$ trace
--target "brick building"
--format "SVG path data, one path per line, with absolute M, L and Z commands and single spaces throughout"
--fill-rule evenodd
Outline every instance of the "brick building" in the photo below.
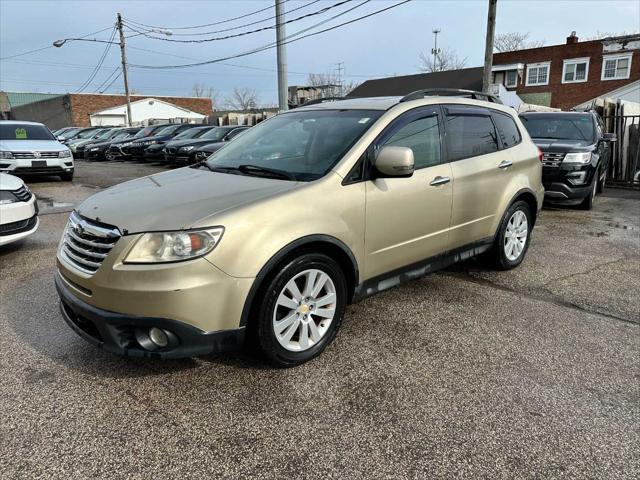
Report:
M 10 118 L 17 120 L 29 120 L 44 123 L 51 129 L 55 129 L 67 126 L 90 126 L 92 122 L 92 115 L 111 108 L 123 106 L 126 102 L 126 97 L 122 95 L 102 94 L 71 93 L 50 96 L 51 97 L 13 107 L 9 113 Z M 147 99 L 152 100 L 156 99 L 165 104 L 171 104 L 186 110 L 208 116 L 213 114 L 211 98 L 181 97 L 174 97 L 143 95 L 134 95 L 130 97 L 132 103 Z
M 587 101 L 604 96 L 631 84 L 637 84 L 640 92 L 640 34 L 581 42 L 573 31 L 564 44 L 493 54 L 493 82 L 504 85 L 509 91 L 515 91 L 520 98 L 527 103 L 548 106 L 568 110 Z

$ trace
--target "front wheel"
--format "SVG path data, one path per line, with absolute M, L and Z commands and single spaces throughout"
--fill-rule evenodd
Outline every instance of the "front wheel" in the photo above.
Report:
M 61 180 L 64 181 L 73 181 L 74 171 L 72 171 L 70 172 L 64 173 L 60 175 Z
M 260 348 L 267 358 L 278 366 L 287 367 L 297 366 L 319 355 L 334 338 L 342 321 L 347 299 L 347 286 L 344 274 L 340 266 L 331 258 L 323 254 L 307 253 L 291 260 L 270 280 L 260 306 L 257 331 Z
M 580 205 L 582 209 L 587 210 L 592 210 L 595 200 L 596 195 L 598 191 L 599 177 L 598 179 L 599 174 L 597 171 L 592 182 L 591 188 L 587 196 Z
M 529 205 L 523 201 L 518 201 L 509 207 L 503 218 L 498 231 L 493 248 L 494 262 L 496 267 L 502 270 L 507 270 L 517 267 L 523 260 L 529 246 L 532 226 L 532 214 Z

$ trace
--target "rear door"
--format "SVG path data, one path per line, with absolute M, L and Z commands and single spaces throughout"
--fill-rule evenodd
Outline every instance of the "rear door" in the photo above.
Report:
M 443 252 L 447 247 L 452 201 L 451 166 L 442 159 L 440 108 L 436 107 L 424 107 L 407 112 L 393 122 L 375 143 L 374 150 L 388 145 L 408 147 L 414 151 L 415 171 L 411 178 L 377 178 L 367 182 L 366 225 L 365 244 L 366 256 L 366 277 L 370 278 L 417 262 Z
M 508 183 L 513 161 L 509 153 L 500 150 L 500 141 L 492 116 L 492 110 L 486 108 L 471 106 L 452 105 L 444 107 L 447 152 L 453 174 L 453 199 L 451 229 L 449 237 L 449 248 L 452 249 L 492 237 L 494 233 L 492 229 L 496 216 L 501 214 L 498 210 L 505 188 Z

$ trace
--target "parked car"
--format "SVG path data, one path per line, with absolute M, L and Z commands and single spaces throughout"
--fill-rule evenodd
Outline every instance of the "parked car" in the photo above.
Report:
M 89 138 L 97 131 L 102 129 L 102 127 L 86 127 L 84 128 L 80 128 L 74 132 L 75 131 L 71 131 L 63 133 L 58 139 L 61 143 L 66 144 L 77 139 L 84 139 Z
M 69 148 L 57 141 L 47 127 L 40 123 L 8 120 L 10 121 L 0 121 L 0 172 L 25 175 L 26 174 L 37 174 L 56 175 L 67 181 L 72 180 L 74 171 L 74 160 Z
M 120 143 L 125 143 L 143 129 L 140 127 L 123 127 L 114 132 L 112 137 L 105 140 L 90 143 L 79 148 L 85 160 L 92 161 L 101 161 L 106 159 L 106 154 L 108 150 L 112 145 L 116 146 Z
M 0 173 L 0 246 L 8 244 L 22 239 L 32 234 L 37 230 L 39 224 L 38 215 L 38 205 L 35 197 L 20 178 L 4 173 Z
M 108 160 L 122 160 L 131 158 L 127 150 L 121 150 L 133 141 L 137 141 L 140 139 L 153 136 L 155 132 L 167 126 L 167 124 L 162 124 L 158 125 L 153 125 L 140 128 L 137 133 L 126 141 L 122 142 L 116 142 L 112 143 L 105 153 L 105 158 Z
M 62 129 L 57 131 L 56 131 L 55 135 L 58 140 L 62 142 L 68 138 L 72 137 L 82 129 L 81 127 L 66 127 Z
M 85 149 L 97 143 L 100 143 L 114 139 L 118 135 L 123 131 L 123 127 L 115 127 L 107 129 L 96 134 L 88 140 L 78 141 L 73 141 L 74 145 L 69 144 L 70 149 L 71 148 L 75 158 L 84 158 L 85 154 Z
M 99 129 L 87 132 L 85 135 L 80 135 L 76 137 L 72 140 L 69 140 L 66 144 L 71 151 L 75 158 L 78 156 L 77 148 L 86 144 L 100 139 L 104 137 L 108 137 L 112 129 L 110 128 L 105 128 L 103 129 Z
M 156 143 L 146 148 L 144 152 L 144 158 L 148 161 L 160 161 L 164 160 L 164 151 L 165 145 L 188 140 L 199 138 L 207 132 L 215 128 L 214 126 L 200 126 L 185 130 L 174 137 L 167 142 L 164 141 Z
M 184 357 L 237 348 L 250 337 L 272 363 L 292 367 L 318 356 L 335 337 L 348 303 L 486 251 L 500 269 L 514 268 L 523 261 L 544 196 L 539 153 L 512 107 L 475 99 L 435 96 L 421 90 L 402 98 L 393 97 L 345 100 L 298 108 L 261 122 L 199 165 L 160 173 L 115 186 L 86 199 L 71 215 L 57 254 L 56 284 L 66 322 L 83 338 L 109 351 L 129 356 Z M 475 98 L 493 98 L 473 91 Z
M 135 160 L 139 160 L 144 158 L 145 151 L 149 146 L 159 144 L 159 143 L 163 144 L 172 139 L 179 134 L 186 130 L 199 126 L 194 124 L 169 124 L 154 132 L 153 135 L 136 140 L 122 146 L 121 150 L 125 157 L 131 158 Z
M 217 127 L 207 132 L 200 137 L 196 139 L 177 142 L 171 142 L 166 145 L 165 152 L 165 162 L 172 164 L 187 164 L 195 162 L 195 150 L 200 146 L 212 143 L 224 143 L 229 141 L 250 127 L 242 126 L 224 126 L 222 127 Z
M 70 130 L 79 129 L 78 127 L 74 127 L 70 126 L 68 127 L 63 127 L 52 132 L 56 137 L 60 136 L 64 133 L 70 131 Z
M 611 142 L 616 140 L 615 134 L 604 133 L 604 123 L 596 112 L 528 112 L 520 115 L 526 128 L 533 140 L 543 153 L 543 175 L 542 179 L 545 189 L 545 199 L 552 203 L 577 204 L 588 210 L 592 209 L 596 195 L 604 189 L 607 171 L 611 156 Z
M 238 131 L 235 131 L 230 134 L 230 138 L 227 138 L 226 141 L 221 141 L 203 145 L 196 148 L 190 152 L 189 163 L 201 162 L 205 160 L 214 153 L 216 152 L 225 145 L 231 140 L 238 137 L 242 134 L 248 130 L 248 128 L 244 128 Z

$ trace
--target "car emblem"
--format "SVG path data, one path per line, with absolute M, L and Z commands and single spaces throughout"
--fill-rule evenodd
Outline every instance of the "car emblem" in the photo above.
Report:
M 41 153 L 37 151 L 36 151 L 33 153 L 34 157 L 35 158 L 41 158 Z

